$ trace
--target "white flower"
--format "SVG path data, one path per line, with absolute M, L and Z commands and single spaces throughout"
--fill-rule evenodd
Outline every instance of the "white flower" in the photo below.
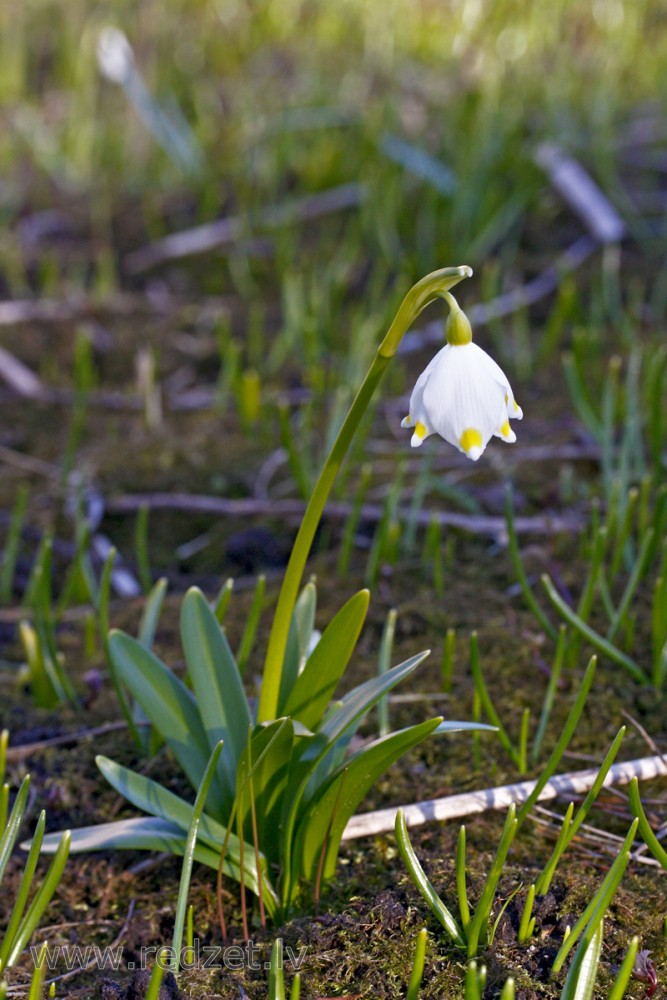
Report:
M 120 30 L 111 26 L 102 28 L 100 32 L 97 45 L 97 58 L 100 71 L 109 81 L 120 85 L 125 84 L 132 75 L 134 68 L 134 56 L 132 48 L 125 34 Z
M 473 342 L 468 320 L 452 299 L 453 311 L 448 324 L 448 343 L 432 360 L 417 381 L 410 400 L 409 413 L 400 426 L 415 428 L 410 444 L 417 448 L 430 434 L 437 433 L 475 462 L 480 456 L 493 435 L 510 444 L 517 439 L 509 424 L 509 419 L 521 419 L 523 414 L 515 399 L 507 377 L 493 359 Z

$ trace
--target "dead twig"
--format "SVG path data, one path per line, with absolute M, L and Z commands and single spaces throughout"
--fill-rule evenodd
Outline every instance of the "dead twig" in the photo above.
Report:
M 430 821 L 444 821 L 491 810 L 508 808 L 512 803 L 519 805 L 526 800 L 537 784 L 534 780 L 429 800 L 354 816 L 348 823 L 343 834 L 344 840 L 393 831 L 397 808 L 402 808 L 408 826 L 420 825 Z M 660 755 L 631 761 L 613 764 L 606 775 L 604 786 L 627 783 L 634 777 L 646 780 L 659 776 L 667 776 L 667 764 Z M 546 801 L 557 797 L 577 795 L 589 791 L 599 774 L 598 767 L 556 776 L 546 784 L 537 801 Z
M 41 397 L 43 389 L 41 381 L 30 368 L 5 349 L 0 347 L 0 376 L 12 389 L 16 394 L 29 399 L 37 399 Z
M 581 164 L 557 145 L 553 143 L 543 143 L 538 148 L 535 155 L 535 161 L 547 174 L 551 183 L 566 203 L 579 218 L 595 241 L 600 244 L 617 243 L 627 235 L 626 225 L 605 194 Z
M 264 516 L 281 518 L 302 516 L 306 506 L 301 500 L 276 500 L 251 498 L 235 499 L 189 494 L 146 493 L 118 497 L 107 502 L 106 511 L 111 514 L 134 513 L 144 506 L 152 510 L 176 510 L 242 518 Z M 491 515 L 470 515 L 454 512 L 421 510 L 416 513 L 400 507 L 396 516 L 405 520 L 413 518 L 419 526 L 427 527 L 435 520 L 444 527 L 452 527 L 475 533 L 504 537 L 506 532 L 505 518 Z M 558 515 L 545 515 L 530 517 L 516 517 L 515 526 L 517 533 L 553 534 L 578 531 L 580 527 L 579 519 Z M 352 505 L 348 503 L 334 502 L 327 505 L 324 515 L 337 520 L 345 520 L 352 513 Z M 377 504 L 364 504 L 361 509 L 361 521 L 379 523 L 384 513 L 384 506 Z
M 128 272 L 134 274 L 145 271 L 172 260 L 182 259 L 220 249 L 235 243 L 248 234 L 246 221 L 240 216 L 232 216 L 175 233 L 135 251 L 125 257 L 124 264 Z M 306 221 L 360 205 L 366 195 L 365 187 L 357 183 L 350 183 L 268 208 L 259 217 L 259 226 L 270 229 Z
M 8 763 L 18 763 L 38 752 L 44 751 L 53 747 L 79 743 L 86 739 L 91 738 L 126 729 L 128 724 L 124 721 L 120 720 L 88 729 L 43 740 L 21 745 L 8 747 L 6 757 Z

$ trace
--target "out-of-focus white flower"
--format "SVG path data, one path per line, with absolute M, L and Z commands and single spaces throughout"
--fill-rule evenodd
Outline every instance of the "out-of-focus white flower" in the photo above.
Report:
M 508 380 L 502 370 L 488 354 L 472 342 L 472 333 L 469 322 L 451 295 L 445 294 L 452 310 L 447 325 L 447 344 L 432 360 L 417 381 L 410 400 L 409 411 L 401 426 L 415 428 L 410 444 L 417 448 L 430 434 L 437 433 L 475 462 L 480 456 L 493 435 L 510 444 L 517 439 L 509 423 L 509 419 L 521 419 L 523 414 L 515 399 Z
M 98 38 L 97 51 L 98 66 L 102 74 L 111 82 L 122 85 L 127 82 L 134 69 L 134 56 L 132 48 L 125 34 L 120 30 L 114 27 L 108 26 L 101 30 Z

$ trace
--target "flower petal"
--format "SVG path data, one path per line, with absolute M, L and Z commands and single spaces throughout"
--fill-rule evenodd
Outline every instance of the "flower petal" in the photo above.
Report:
M 414 428 L 410 444 L 414 447 L 420 446 L 428 435 L 437 433 L 475 462 L 480 457 L 492 436 L 497 436 L 509 444 L 517 439 L 508 422 L 511 418 L 521 419 L 523 414 L 515 400 L 508 380 L 502 370 L 490 356 L 475 344 L 471 342 L 464 344 L 448 344 L 439 351 L 419 377 L 411 395 L 409 413 L 400 426 Z

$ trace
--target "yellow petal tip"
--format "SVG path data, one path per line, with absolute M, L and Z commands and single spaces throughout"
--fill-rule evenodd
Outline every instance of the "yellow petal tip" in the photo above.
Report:
M 463 451 L 473 460 L 477 460 L 481 454 L 483 449 L 481 433 L 477 429 L 471 428 L 466 428 L 463 432 L 460 438 L 460 445 Z

